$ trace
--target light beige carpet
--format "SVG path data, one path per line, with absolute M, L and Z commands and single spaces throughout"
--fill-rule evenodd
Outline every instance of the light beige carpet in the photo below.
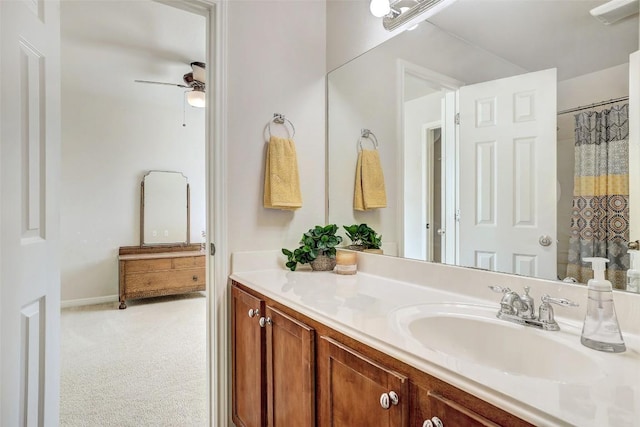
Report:
M 207 426 L 206 335 L 206 298 L 197 293 L 174 297 L 164 297 L 129 302 L 126 310 L 118 310 L 117 303 L 63 309 L 61 319 L 61 426 Z

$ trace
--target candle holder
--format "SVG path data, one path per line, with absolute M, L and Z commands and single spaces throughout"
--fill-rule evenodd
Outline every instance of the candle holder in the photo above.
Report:
M 336 262 L 335 273 L 343 275 L 353 275 L 357 273 L 357 256 L 355 252 L 342 250 L 338 250 L 336 253 Z

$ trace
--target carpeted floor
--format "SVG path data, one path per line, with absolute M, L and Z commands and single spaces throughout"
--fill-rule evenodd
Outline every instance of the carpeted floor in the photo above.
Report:
M 128 309 L 118 310 L 116 303 L 64 309 L 61 318 L 62 333 L 61 354 L 61 426 L 136 426 L 207 426 L 206 335 L 206 298 L 197 293 L 182 296 L 157 298 L 128 302 Z

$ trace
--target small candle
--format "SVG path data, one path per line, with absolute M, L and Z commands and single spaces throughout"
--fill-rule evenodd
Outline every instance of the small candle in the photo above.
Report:
M 336 253 L 336 267 L 335 272 L 338 274 L 342 274 L 349 275 L 356 274 L 357 270 L 357 256 L 355 252 L 338 250 Z

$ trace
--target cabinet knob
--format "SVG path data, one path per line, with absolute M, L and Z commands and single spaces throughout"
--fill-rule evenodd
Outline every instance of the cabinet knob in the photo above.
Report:
M 260 327 L 264 328 L 267 325 L 272 325 L 272 319 L 268 317 L 262 317 L 259 319 L 259 323 Z
M 382 408 L 385 409 L 389 409 L 391 405 L 397 406 L 399 402 L 399 399 L 398 394 L 393 391 L 388 392 L 390 393 L 383 393 L 380 397 L 380 403 Z
M 385 409 L 385 410 L 390 408 L 390 398 L 388 393 L 382 393 L 382 394 L 380 397 L 380 403 L 382 408 Z
M 252 318 L 258 316 L 260 314 L 260 310 L 258 309 L 249 309 L 248 314 L 249 317 Z
M 192 278 L 192 280 L 197 282 L 198 281 L 198 277 L 197 275 L 193 275 Z
M 431 419 L 427 419 L 423 421 L 422 427 L 443 427 L 443 422 L 437 417 L 432 417 Z
M 392 405 L 397 406 L 399 402 L 399 398 L 396 392 L 392 391 L 389 392 L 389 396 Z

